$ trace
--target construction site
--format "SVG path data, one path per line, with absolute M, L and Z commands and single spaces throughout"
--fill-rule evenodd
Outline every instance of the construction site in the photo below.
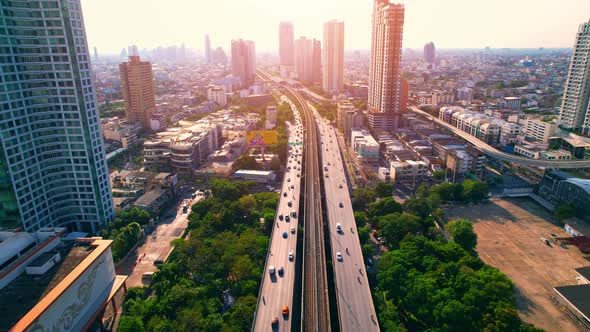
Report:
M 554 221 L 552 215 L 545 209 L 529 198 L 511 198 L 507 199 L 493 198 L 488 202 L 476 205 L 452 205 L 446 208 L 447 220 L 465 218 L 474 222 L 474 229 L 478 236 L 477 252 L 484 262 L 499 269 L 511 279 L 516 287 L 517 306 L 523 320 L 547 331 L 586 331 L 578 319 L 571 311 L 559 303 L 555 287 L 584 283 L 574 269 L 590 265 L 590 257 L 587 253 L 590 247 L 588 237 L 573 237 Z

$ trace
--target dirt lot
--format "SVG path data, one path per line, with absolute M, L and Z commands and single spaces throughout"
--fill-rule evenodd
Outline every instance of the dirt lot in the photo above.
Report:
M 561 237 L 569 236 L 559 226 L 552 224 L 551 215 L 539 205 L 527 197 L 510 199 L 492 199 L 489 203 L 465 206 L 451 206 L 446 210 L 449 220 L 457 218 L 467 218 L 475 222 L 474 228 L 478 236 L 477 250 L 482 260 L 504 272 L 516 284 L 518 308 L 524 320 L 548 331 L 582 331 L 550 298 L 554 295 L 553 286 L 577 284 L 575 268 L 590 265 L 590 261 L 575 247 L 564 248 L 555 246 L 549 247 L 540 240 L 541 236 L 548 239 L 551 232 Z

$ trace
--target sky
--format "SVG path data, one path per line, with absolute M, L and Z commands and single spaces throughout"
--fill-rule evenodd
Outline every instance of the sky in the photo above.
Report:
M 278 47 L 278 24 L 282 21 L 291 21 L 294 25 L 296 37 L 322 38 L 322 23 L 332 19 L 344 20 L 345 26 L 345 49 L 370 49 L 372 0 L 135 0 L 81 0 L 89 46 L 97 47 L 99 54 L 118 54 L 126 45 L 137 44 L 139 49 L 184 44 L 189 48 L 202 52 L 206 32 L 210 35 L 212 47 L 221 46 L 228 51 L 231 39 L 240 38 L 254 40 L 257 52 L 276 51 Z M 429 41 L 433 41 L 438 48 L 480 48 L 488 46 L 493 48 L 572 47 L 579 24 L 590 21 L 590 0 L 405 0 L 404 48 L 420 48 Z

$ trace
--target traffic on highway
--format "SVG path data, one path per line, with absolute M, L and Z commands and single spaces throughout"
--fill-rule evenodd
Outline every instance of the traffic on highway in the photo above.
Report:
M 325 208 L 328 216 L 329 234 L 332 252 L 332 260 L 339 318 L 341 331 L 380 331 L 372 299 L 360 242 L 358 236 L 342 158 L 335 131 L 331 124 L 314 111 L 315 119 L 319 125 L 321 160 L 323 164 L 322 169 L 325 193 Z
M 294 104 L 287 98 L 283 96 L 283 100 L 291 105 L 296 123 L 288 124 L 288 139 L 291 144 L 288 151 L 288 160 L 284 173 L 279 200 L 272 232 L 266 263 L 259 294 L 256 314 L 253 325 L 252 331 L 291 331 L 294 284 L 296 279 L 295 265 L 297 249 L 297 240 L 301 184 L 302 172 L 301 168 L 303 152 L 303 128 L 299 112 Z

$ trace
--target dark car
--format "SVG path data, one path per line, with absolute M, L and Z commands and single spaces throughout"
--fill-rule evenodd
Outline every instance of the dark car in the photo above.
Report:
M 161 259 L 158 259 L 154 261 L 154 265 L 157 265 L 155 266 L 163 264 L 165 262 Z
M 287 232 L 283 232 L 282 236 L 284 237 L 282 238 L 287 238 L 288 237 L 288 233 Z

